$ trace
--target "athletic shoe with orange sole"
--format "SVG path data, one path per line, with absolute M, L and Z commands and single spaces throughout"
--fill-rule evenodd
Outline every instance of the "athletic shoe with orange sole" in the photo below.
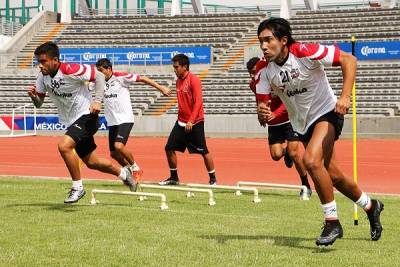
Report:
M 132 177 L 135 179 L 136 183 L 139 183 L 142 178 L 143 172 L 143 170 L 139 169 L 140 170 L 132 171 Z

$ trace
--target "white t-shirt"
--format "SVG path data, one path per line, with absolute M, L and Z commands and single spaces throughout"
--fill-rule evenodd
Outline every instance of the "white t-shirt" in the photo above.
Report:
M 256 94 L 257 100 L 262 100 L 272 91 L 278 95 L 284 103 L 288 112 L 290 121 L 295 131 L 301 134 L 305 134 L 312 123 L 322 116 L 335 108 L 337 100 L 329 83 L 324 70 L 324 66 L 338 65 L 339 61 L 340 51 L 338 47 L 333 45 L 327 46 L 316 44 L 309 44 L 295 43 L 290 46 L 288 59 L 282 67 L 273 62 L 269 62 L 267 66 L 258 73 L 256 79 L 261 79 L 256 88 Z
M 131 101 L 130 99 L 129 86 L 130 85 L 140 80 L 140 76 L 135 74 L 120 72 L 114 72 L 110 79 L 106 82 L 104 94 L 104 112 L 107 122 L 108 126 L 119 125 L 123 123 L 134 123 L 134 118 Z
M 68 127 L 79 118 L 83 115 L 90 113 L 90 105 L 93 100 L 85 82 L 88 81 L 94 81 L 95 73 L 95 69 L 93 65 L 85 65 L 61 63 L 58 72 L 53 78 L 49 75 L 44 75 L 40 72 L 37 77 L 36 84 L 36 89 L 39 95 L 43 96 L 48 92 L 53 102 L 57 106 L 59 117 L 60 122 Z

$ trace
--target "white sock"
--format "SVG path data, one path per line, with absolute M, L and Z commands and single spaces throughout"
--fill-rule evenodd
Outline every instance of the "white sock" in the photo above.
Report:
M 210 174 L 215 173 L 215 169 L 212 169 L 214 170 L 207 172 Z
M 322 210 L 323 208 L 324 216 L 325 220 L 337 220 L 338 218 L 337 210 L 336 205 L 336 203 L 334 199 L 332 202 L 325 204 L 321 204 Z
M 357 205 L 366 211 L 368 211 L 370 209 L 371 205 L 371 200 L 368 195 L 363 192 L 362 193 L 360 197 L 356 202 Z
M 120 173 L 118 177 L 122 180 L 126 180 L 127 176 L 127 174 L 125 168 L 121 168 L 121 169 Z
M 84 189 L 83 188 L 82 180 L 74 181 L 73 179 L 72 184 L 72 188 L 80 190 Z
M 139 165 L 135 162 L 131 165 L 131 170 L 134 171 L 139 171 L 140 169 Z

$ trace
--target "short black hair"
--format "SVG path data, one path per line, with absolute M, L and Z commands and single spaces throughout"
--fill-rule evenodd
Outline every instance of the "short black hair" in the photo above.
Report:
M 42 54 L 46 54 L 48 57 L 53 58 L 58 57 L 56 58 L 60 59 L 60 54 L 59 49 L 56 43 L 52 42 L 46 42 L 37 47 L 34 52 L 34 55 L 37 57 Z
M 178 65 L 184 66 L 186 65 L 188 70 L 189 70 L 190 62 L 188 56 L 187 56 L 183 54 L 177 54 L 170 60 L 173 62 L 177 62 L 180 64 Z
M 262 21 L 259 25 L 257 32 L 257 36 L 259 36 L 261 32 L 265 30 L 265 29 L 269 29 L 275 37 L 279 40 L 281 40 L 285 35 L 288 39 L 287 46 L 289 46 L 296 42 L 295 41 L 292 36 L 292 30 L 290 24 L 286 19 L 280 18 L 269 18 L 269 19 Z
M 259 57 L 254 57 L 249 60 L 248 61 L 246 65 L 248 71 L 250 72 L 256 65 L 260 59 Z
M 96 63 L 96 67 L 102 67 L 106 69 L 111 68 L 112 70 L 112 64 L 108 58 L 101 58 L 103 59 L 99 59 Z

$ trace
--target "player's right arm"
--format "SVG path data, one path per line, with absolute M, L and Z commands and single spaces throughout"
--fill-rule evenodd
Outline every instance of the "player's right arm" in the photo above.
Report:
M 138 81 L 141 82 L 142 82 L 155 88 L 161 92 L 164 96 L 170 96 L 171 94 L 171 89 L 162 85 L 159 84 L 153 80 L 149 78 L 144 76 L 140 76 Z
M 270 99 L 271 101 L 271 87 L 267 77 L 266 67 L 260 70 L 256 75 L 256 81 L 257 79 L 256 88 L 256 92 L 257 110 L 258 118 L 260 125 L 265 127 L 267 123 L 271 118 Z
M 128 86 L 132 84 L 137 82 L 141 82 L 153 87 L 154 88 L 158 90 L 165 96 L 170 96 L 171 94 L 171 89 L 167 87 L 163 86 L 159 84 L 153 80 L 147 77 L 131 73 L 130 74 L 126 73 L 121 73 L 121 75 L 124 74 L 123 79 L 124 83 Z
M 34 85 L 30 87 L 28 91 L 28 95 L 30 96 L 32 101 L 34 104 L 36 108 L 40 108 L 44 102 L 45 94 L 41 94 L 36 91 L 36 85 Z
M 43 76 L 40 72 L 39 74 L 36 81 L 36 85 L 31 86 L 28 90 L 28 94 L 32 100 L 32 101 L 36 108 L 40 108 L 42 105 L 44 101 L 46 93 L 45 91 L 45 87 L 43 81 Z

